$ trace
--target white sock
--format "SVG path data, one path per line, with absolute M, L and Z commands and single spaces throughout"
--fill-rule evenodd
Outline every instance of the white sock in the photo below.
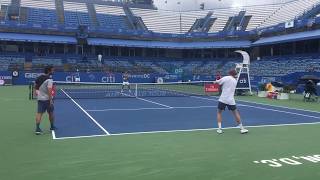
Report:
M 240 129 L 244 129 L 243 125 L 242 124 L 241 122 L 239 125 Z
M 221 128 L 221 124 L 222 123 L 218 122 L 218 128 L 221 129 L 222 127 Z

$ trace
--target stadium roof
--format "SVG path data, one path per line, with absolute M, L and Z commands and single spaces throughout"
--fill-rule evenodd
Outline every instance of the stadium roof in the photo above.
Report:
M 112 46 L 133 47 L 137 47 L 158 48 L 162 48 L 183 49 L 188 49 L 192 48 L 193 49 L 214 48 L 235 48 L 250 47 L 251 43 L 250 41 L 227 41 L 205 42 L 170 42 L 154 41 L 150 41 L 128 40 L 111 39 L 93 38 L 88 38 L 88 44 L 91 45 L 99 45 Z
M 74 37 L 65 36 L 47 35 L 26 34 L 17 33 L 0 33 L 0 40 L 9 41 L 31 42 L 35 42 L 52 43 L 64 43 L 75 44 L 77 43 L 77 39 Z
M 179 0 L 175 1 L 171 0 L 154 0 L 154 3 L 157 8 L 160 9 L 166 10 L 181 11 L 200 10 L 200 4 L 204 4 L 204 9 L 208 9 L 229 8 L 240 8 L 248 6 L 262 5 L 269 4 L 275 4 L 286 3 L 295 0 L 265 0 L 261 1 L 255 0 L 200 0 L 202 1 L 196 0 Z
M 284 35 L 262 38 L 251 44 L 254 46 L 261 45 L 266 45 L 278 43 L 294 42 L 295 41 L 307 40 L 320 38 L 320 30 L 316 30 L 312 31 L 309 31 L 296 33 Z

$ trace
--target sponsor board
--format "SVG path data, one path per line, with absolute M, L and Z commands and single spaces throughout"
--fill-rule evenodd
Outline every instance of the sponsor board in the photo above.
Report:
M 206 93 L 215 92 L 219 92 L 220 86 L 219 84 L 207 83 L 206 83 L 204 87 Z

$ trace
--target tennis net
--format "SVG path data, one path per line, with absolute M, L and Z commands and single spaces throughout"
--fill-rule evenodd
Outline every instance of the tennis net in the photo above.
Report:
M 163 97 L 198 96 L 202 96 L 209 95 L 205 88 L 207 84 L 212 84 L 212 81 L 192 81 L 190 82 L 182 82 L 160 83 L 130 83 L 130 86 L 125 86 L 121 83 L 100 83 L 78 82 L 54 82 L 55 88 L 55 99 L 98 99 L 103 98 L 134 97 Z M 34 91 L 33 85 L 31 85 L 29 89 L 30 89 L 30 98 L 35 99 L 36 97 Z M 211 96 L 215 94 L 210 93 Z

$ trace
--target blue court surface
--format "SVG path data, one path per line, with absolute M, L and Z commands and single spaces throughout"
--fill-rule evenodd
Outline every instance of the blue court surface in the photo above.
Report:
M 93 99 L 75 99 L 69 98 L 56 100 L 55 107 L 56 124 L 58 128 L 53 134 L 53 139 L 60 139 L 90 137 L 116 135 L 164 132 L 181 131 L 209 130 L 217 127 L 216 119 L 217 97 L 195 96 L 189 96 L 187 97 L 158 97 L 136 98 L 115 98 Z M 237 105 L 241 115 L 244 126 L 254 127 L 277 126 L 320 123 L 320 112 L 317 112 L 253 103 L 242 101 L 237 101 Z M 237 126 L 231 113 L 227 110 L 223 114 L 223 128 L 231 128 Z

